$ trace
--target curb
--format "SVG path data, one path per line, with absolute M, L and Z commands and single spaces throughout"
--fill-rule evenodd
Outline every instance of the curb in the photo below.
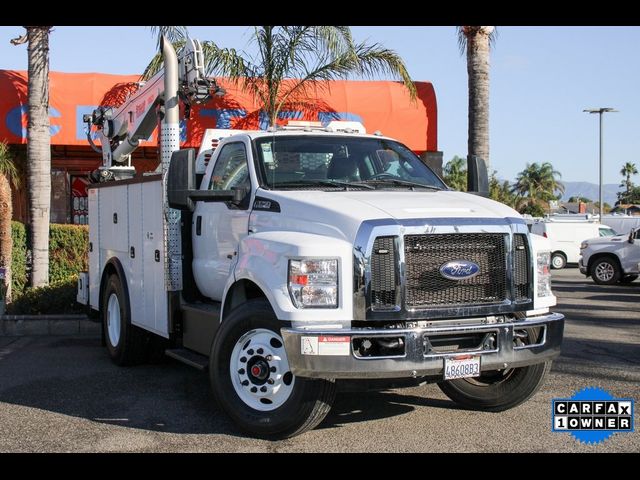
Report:
M 4 315 L 0 317 L 0 336 L 42 336 L 46 335 L 53 336 L 73 335 L 94 336 L 100 336 L 101 332 L 101 324 L 90 320 L 86 315 Z

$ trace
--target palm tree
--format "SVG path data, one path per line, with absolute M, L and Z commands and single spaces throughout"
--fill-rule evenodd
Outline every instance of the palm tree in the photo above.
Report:
M 489 179 L 489 198 L 509 206 L 513 208 L 517 208 L 517 198 L 512 191 L 512 187 L 508 180 L 500 181 L 497 176 L 497 173 L 494 169 Z
M 469 106 L 468 111 L 468 155 L 477 156 L 485 160 L 488 172 L 490 171 L 489 144 L 489 77 L 490 67 L 489 60 L 490 46 L 495 40 L 497 32 L 493 26 L 457 26 L 459 45 L 462 53 L 466 53 L 467 61 Z
M 27 154 L 29 169 L 29 194 L 32 260 L 31 285 L 35 287 L 49 284 L 49 235 L 51 180 L 51 161 L 50 138 L 49 105 L 49 36 L 52 26 L 25 26 L 26 34 L 11 41 L 14 45 L 28 42 L 28 103 Z
M 10 152 L 6 142 L 0 142 L 0 269 L 5 269 L 5 277 L 4 281 L 5 287 L 5 298 L 8 304 L 11 300 L 11 273 L 12 251 L 11 222 L 12 216 L 12 199 L 11 184 L 15 189 L 19 188 L 20 182 L 19 171 Z M 2 282 L 0 282 L 0 290 L 2 290 Z
M 637 174 L 638 172 L 635 164 L 630 162 L 626 162 L 620 172 L 623 177 L 626 177 L 624 181 L 620 185 L 621 187 L 625 187 L 625 191 L 624 200 L 627 201 L 630 197 L 634 186 L 631 180 L 631 176 Z
M 535 205 L 541 206 L 550 200 L 558 198 L 557 192 L 564 193 L 564 185 L 555 177 L 562 177 L 558 171 L 554 170 L 552 165 L 547 161 L 541 164 L 535 163 L 531 164 L 527 163 L 525 169 L 517 175 L 516 182 L 512 188 L 512 192 L 523 198 L 524 206 L 521 202 L 520 210 L 527 207 L 531 208 Z
M 466 191 L 467 188 L 466 162 L 462 157 L 454 156 L 444 167 L 444 179 L 448 186 L 459 191 Z
M 269 126 L 275 126 L 280 112 L 284 109 L 305 109 L 313 105 L 319 89 L 328 88 L 328 80 L 347 78 L 351 74 L 368 78 L 380 75 L 387 75 L 401 79 L 413 101 L 418 94 L 403 61 L 394 51 L 384 48 L 380 44 L 355 43 L 348 26 L 256 26 L 251 39 L 257 47 L 258 53 L 254 58 L 244 52 L 240 53 L 234 49 L 220 48 L 214 43 L 209 41 L 202 42 L 207 72 L 227 77 L 235 84 L 255 98 L 266 115 Z M 172 33 L 177 48 L 181 47 L 184 28 L 158 27 L 156 33 Z M 144 77 L 148 78 L 160 68 L 161 58 L 156 57 L 145 71 Z

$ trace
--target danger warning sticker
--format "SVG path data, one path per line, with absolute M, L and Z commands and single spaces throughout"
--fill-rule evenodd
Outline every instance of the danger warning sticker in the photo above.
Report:
M 344 356 L 350 355 L 350 337 L 346 336 L 303 336 L 301 339 L 301 354 L 306 355 Z

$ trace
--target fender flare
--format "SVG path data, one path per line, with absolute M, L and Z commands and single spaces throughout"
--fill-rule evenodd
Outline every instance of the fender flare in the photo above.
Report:
M 120 279 L 124 294 L 127 296 L 127 300 L 130 301 L 127 278 L 123 267 L 120 261 L 117 257 L 112 257 L 105 263 L 101 277 L 99 293 L 99 311 L 102 312 L 103 308 L 103 294 L 108 276 L 115 271 L 116 275 L 118 275 Z

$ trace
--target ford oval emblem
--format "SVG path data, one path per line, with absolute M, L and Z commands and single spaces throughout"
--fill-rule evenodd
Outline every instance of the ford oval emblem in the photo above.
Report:
M 445 278 L 456 281 L 473 278 L 480 273 L 480 267 L 476 263 L 465 260 L 454 260 L 456 261 L 451 261 L 444 264 L 440 267 L 440 274 Z

